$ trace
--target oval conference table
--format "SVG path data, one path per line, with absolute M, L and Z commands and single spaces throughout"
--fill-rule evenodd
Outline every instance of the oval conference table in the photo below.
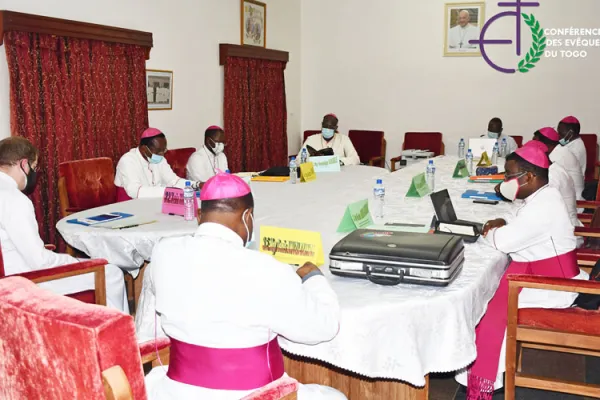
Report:
M 316 181 L 293 185 L 289 183 L 251 183 L 255 200 L 255 247 L 261 225 L 317 231 L 321 233 L 326 261 L 321 269 L 338 295 L 341 308 L 340 332 L 332 341 L 314 346 L 301 345 L 280 338 L 280 343 L 286 354 L 286 372 L 303 383 L 318 383 L 335 387 L 352 399 L 428 399 L 428 373 L 456 371 L 472 363 L 476 356 L 474 330 L 495 290 L 507 264 L 507 257 L 479 242 L 466 245 L 465 262 L 462 271 L 450 285 L 443 288 L 404 284 L 396 286 L 380 286 L 365 280 L 338 277 L 330 274 L 328 255 L 331 247 L 345 235 L 335 232 L 348 203 L 371 198 L 376 178 L 382 178 L 386 189 L 384 218 L 375 223 L 398 222 L 429 225 L 434 213 L 430 198 L 405 198 L 413 176 L 425 171 L 425 162 L 419 162 L 393 173 L 379 168 L 360 166 L 346 166 L 338 173 L 319 173 Z M 69 244 L 93 257 L 101 257 L 125 269 L 134 270 L 150 258 L 153 246 L 162 238 L 192 234 L 197 227 L 196 222 L 185 222 L 182 217 L 160 214 L 160 199 L 141 199 L 102 207 L 72 215 L 68 219 L 85 217 L 116 211 L 134 214 L 132 224 L 156 219 L 155 223 L 119 230 L 70 224 L 62 219 L 56 226 Z M 442 156 L 435 159 L 437 169 L 435 189 L 449 189 L 458 218 L 479 222 L 484 222 L 508 211 L 510 206 L 502 203 L 495 206 L 476 204 L 459 196 L 467 189 L 492 190 L 492 184 L 469 184 L 466 179 L 451 178 L 457 157 Z

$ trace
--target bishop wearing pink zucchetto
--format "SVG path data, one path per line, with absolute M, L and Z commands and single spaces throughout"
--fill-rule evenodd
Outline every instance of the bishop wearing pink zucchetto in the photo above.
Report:
M 117 201 L 149 197 L 162 197 L 166 187 L 175 187 L 184 188 L 186 180 L 177 176 L 173 171 L 164 156 L 167 151 L 167 140 L 165 134 L 155 128 L 148 128 L 142 133 L 139 146 L 131 150 L 122 156 L 117 165 L 115 177 L 115 184 L 117 188 Z M 192 186 L 195 190 L 202 185 L 198 182 L 192 182 Z
M 511 261 L 501 279 L 497 290 L 476 330 L 477 358 L 471 366 L 457 374 L 456 380 L 467 388 L 467 399 L 492 399 L 493 392 L 503 387 L 503 374 L 505 370 L 505 338 L 507 322 L 508 288 L 507 275 L 512 274 L 526 274 L 577 279 L 587 279 L 587 274 L 579 270 L 576 257 L 576 239 L 570 217 L 560 192 L 549 184 L 549 172 L 550 162 L 544 147 L 534 144 L 525 146 L 506 157 L 505 180 L 501 183 L 500 192 L 508 200 L 520 199 L 523 203 L 510 215 L 486 222 L 483 229 L 484 243 L 510 256 Z M 519 308 L 567 308 L 572 305 L 577 293 L 553 292 L 541 290 L 523 289 L 519 296 Z
M 562 119 L 559 123 L 557 130 L 560 137 L 560 144 L 570 150 L 575 156 L 579 162 L 583 176 L 586 172 L 587 162 L 587 152 L 583 141 L 580 136 L 581 126 L 579 120 L 573 116 L 569 116 Z
M 248 248 L 253 239 L 254 223 L 254 200 L 249 186 L 238 176 L 219 172 L 205 183 L 201 192 L 201 204 L 198 228 L 193 236 L 163 239 L 153 250 L 151 274 L 155 297 L 155 312 L 161 328 L 171 341 L 170 363 L 168 368 L 156 367 L 145 379 L 150 400 L 177 399 L 181 400 L 210 399 L 234 400 L 240 399 L 285 376 L 283 357 L 278 342 L 279 334 L 294 342 L 312 345 L 334 339 L 339 329 L 340 312 L 337 297 L 327 280 L 315 265 L 307 263 L 296 271 L 290 265 L 281 263 L 271 256 Z M 298 391 L 298 400 L 347 399 L 344 395 L 331 388 L 313 385 L 302 385 Z
M 309 136 L 303 145 L 297 158 L 298 162 L 301 158 L 302 149 L 309 147 L 317 151 L 329 148 L 333 150 L 333 154 L 339 157 L 341 165 L 360 165 L 360 158 L 350 139 L 347 135 L 343 135 L 338 132 L 338 117 L 334 114 L 328 114 L 323 117 L 321 134 Z
M 204 145 L 197 150 L 190 158 L 187 164 L 187 175 L 189 179 L 197 181 L 205 182 L 220 171 L 224 171 L 228 170 L 228 162 L 224 151 L 226 146 L 225 133 L 221 127 L 213 125 L 206 129 L 204 137 Z

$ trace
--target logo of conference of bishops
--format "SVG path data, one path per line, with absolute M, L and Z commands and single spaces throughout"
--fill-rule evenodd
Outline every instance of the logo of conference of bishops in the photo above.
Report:
M 512 2 L 499 2 L 498 7 L 515 7 L 515 11 L 505 11 L 495 15 L 486 22 L 481 30 L 479 40 L 470 40 L 470 44 L 478 44 L 483 58 L 491 67 L 500 72 L 511 74 L 517 72 L 526 73 L 533 68 L 543 55 L 546 47 L 546 38 L 542 29 L 533 14 L 521 13 L 523 7 L 537 7 L 541 4 L 537 2 L 524 2 L 521 0 L 517 0 Z M 485 50 L 485 45 L 493 45 L 512 44 L 513 40 L 503 39 L 485 39 L 485 34 L 492 23 L 504 17 L 514 17 L 516 20 L 516 55 L 521 57 L 522 53 L 521 44 L 521 17 L 529 27 L 531 31 L 532 41 L 531 47 L 524 57 L 519 62 L 517 68 L 505 68 L 498 65 L 491 60 Z

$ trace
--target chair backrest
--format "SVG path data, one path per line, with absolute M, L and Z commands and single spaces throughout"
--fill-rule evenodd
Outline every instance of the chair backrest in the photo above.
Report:
M 196 150 L 195 148 L 182 148 L 178 149 L 169 149 L 165 155 L 165 158 L 169 164 L 176 175 L 181 178 L 185 179 L 187 175 L 186 169 L 188 161 L 191 156 Z
M 585 181 L 594 181 L 595 177 L 596 162 L 598 161 L 598 153 L 597 134 L 581 134 L 580 136 L 584 143 L 586 150 L 586 160 L 587 164 L 586 166 Z
M 521 148 L 523 145 L 523 136 L 511 136 L 515 141 L 518 147 Z
M 386 144 L 383 131 L 355 130 L 350 130 L 348 135 L 358 153 L 361 163 L 368 164 L 371 159 L 375 157 L 385 156 Z
M 112 159 L 103 157 L 104 158 L 97 158 L 64 162 L 59 165 L 59 198 L 62 217 L 67 215 L 66 210 L 70 209 L 85 210 L 117 202 L 116 201 L 116 188 L 114 184 L 115 173 L 114 166 Z
M 307 130 L 303 132 L 305 133 L 304 134 L 303 143 L 307 140 L 307 138 L 311 136 L 316 134 L 320 134 L 321 132 L 321 130 Z
M 403 150 L 419 149 L 424 150 L 426 149 L 432 152 L 437 156 L 445 154 L 444 144 L 442 140 L 443 135 L 439 132 L 406 132 L 403 145 Z
M 85 304 L 73 299 L 55 294 L 39 287 L 29 280 L 19 277 L 8 277 L 0 280 L 0 352 L 3 360 L 0 364 L 0 399 L 56 399 L 65 398 L 88 399 L 106 399 L 101 376 L 102 372 L 116 365 L 120 366 L 125 373 L 135 399 L 147 400 L 139 348 L 136 340 L 134 323 L 132 317 L 107 307 Z

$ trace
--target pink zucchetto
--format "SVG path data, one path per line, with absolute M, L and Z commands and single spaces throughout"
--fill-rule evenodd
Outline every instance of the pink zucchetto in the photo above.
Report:
M 224 131 L 221 127 L 214 125 L 209 126 L 206 130 L 207 131 L 211 130 L 215 130 Z
M 540 128 L 539 131 L 540 133 L 551 141 L 558 142 L 560 138 L 558 132 L 553 128 L 550 127 Z
M 548 146 L 543 143 L 537 140 L 532 140 L 528 142 L 522 147 L 533 147 L 538 149 L 545 153 L 549 152 L 548 151 Z
M 155 128 L 148 128 L 142 133 L 141 138 L 142 139 L 149 138 L 157 136 L 163 133 L 159 130 Z
M 575 117 L 573 116 L 569 116 L 564 118 L 560 121 L 563 123 L 570 124 L 579 124 L 579 120 Z
M 203 185 L 200 195 L 200 201 L 213 200 L 219 200 L 243 197 L 251 192 L 251 190 L 244 180 L 235 175 L 222 173 L 219 173 L 211 178 Z
M 541 150 L 539 146 L 533 145 L 527 145 L 516 150 L 515 153 L 528 162 L 541 168 L 548 169 L 549 167 L 549 161 L 548 157 L 545 152 Z
M 337 114 L 331 113 L 330 113 L 325 116 L 327 117 L 333 117 L 337 119 L 338 119 L 336 115 Z

